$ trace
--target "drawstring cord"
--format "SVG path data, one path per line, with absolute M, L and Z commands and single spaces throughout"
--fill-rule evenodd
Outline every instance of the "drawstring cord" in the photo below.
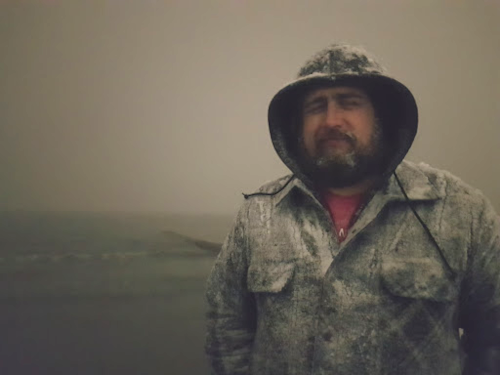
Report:
M 456 277 L 456 272 L 452 268 L 446 259 L 440 247 L 434 237 L 431 233 L 429 229 L 420 217 L 413 206 L 404 189 L 395 171 L 394 176 L 398 185 L 403 194 L 408 205 L 417 219 L 420 223 L 426 232 L 429 236 L 432 242 L 436 247 L 441 258 L 447 269 L 451 275 L 454 280 Z
M 272 196 L 280 192 L 292 181 L 295 176 L 292 174 L 291 176 L 283 186 L 274 192 L 270 193 L 262 193 L 264 192 L 249 194 L 242 193 L 242 194 L 246 200 L 247 199 L 250 197 L 255 196 Z

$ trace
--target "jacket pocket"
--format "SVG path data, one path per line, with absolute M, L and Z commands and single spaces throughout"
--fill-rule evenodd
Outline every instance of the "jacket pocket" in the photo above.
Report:
M 458 288 L 453 281 L 451 281 L 447 274 L 447 270 L 436 260 L 425 258 L 399 260 L 391 259 L 382 262 L 381 276 L 382 284 L 390 294 L 407 298 L 428 300 L 438 302 L 450 302 L 455 301 L 458 297 Z
M 294 263 L 284 262 L 259 262 L 251 264 L 248 270 L 247 281 L 248 291 L 255 293 L 279 293 L 289 284 L 293 276 L 295 265 Z

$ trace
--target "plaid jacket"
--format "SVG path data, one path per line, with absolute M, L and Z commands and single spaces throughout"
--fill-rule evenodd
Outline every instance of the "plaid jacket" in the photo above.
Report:
M 290 375 L 294 374 L 377 375 L 458 375 L 464 373 L 479 374 L 485 348 L 499 342 L 500 294 L 500 225 L 496 213 L 483 195 L 447 172 L 403 160 L 396 171 L 410 200 L 440 248 L 440 252 L 411 210 L 393 176 L 374 194 L 341 244 L 336 241 L 329 214 L 313 194 L 297 177 L 275 195 L 249 197 L 244 203 L 215 263 L 207 284 L 208 324 L 206 351 L 214 375 Z M 275 192 L 285 184 L 287 177 L 262 186 L 260 192 Z M 465 346 L 459 335 L 459 328 L 463 328 L 467 339 Z

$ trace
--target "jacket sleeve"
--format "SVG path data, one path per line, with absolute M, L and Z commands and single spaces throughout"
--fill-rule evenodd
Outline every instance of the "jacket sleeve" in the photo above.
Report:
M 242 214 L 243 208 L 238 215 L 232 229 L 227 237 L 217 258 L 208 280 L 206 295 L 208 305 L 207 316 L 208 325 L 205 349 L 211 369 L 211 374 L 218 375 L 249 375 L 250 360 L 255 328 L 255 304 L 252 294 L 247 291 L 246 281 L 247 269 L 247 239 L 246 234 L 247 226 Z
M 500 220 L 492 207 L 485 199 L 482 208 L 473 220 L 471 235 L 472 239 L 469 251 L 467 272 L 463 281 L 461 303 L 460 324 L 464 331 L 464 348 L 466 353 L 464 375 L 489 375 L 500 374 Z

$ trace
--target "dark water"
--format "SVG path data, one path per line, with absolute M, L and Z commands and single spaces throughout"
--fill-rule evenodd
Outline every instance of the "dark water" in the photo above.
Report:
M 208 374 L 203 348 L 205 329 L 204 312 L 205 308 L 204 295 L 205 281 L 211 268 L 215 255 L 172 233 L 174 231 L 213 241 L 221 242 L 231 223 L 231 217 L 175 217 L 164 215 L 141 215 L 18 213 L 1 213 L 0 219 L 0 374 Z

